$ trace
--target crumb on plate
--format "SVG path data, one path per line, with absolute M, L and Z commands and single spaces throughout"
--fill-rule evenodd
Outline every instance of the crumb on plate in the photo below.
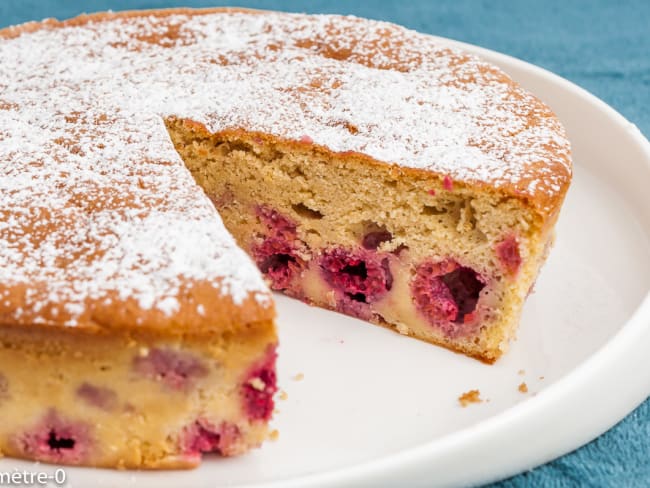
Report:
M 480 397 L 480 392 L 478 389 L 470 390 L 457 397 L 459 401 L 462 407 L 465 407 L 472 403 L 480 403 L 483 401 Z

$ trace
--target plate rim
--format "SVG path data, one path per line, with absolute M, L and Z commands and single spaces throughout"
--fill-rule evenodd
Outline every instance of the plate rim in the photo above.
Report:
M 650 364 L 644 353 L 650 345 L 650 288 L 632 315 L 612 337 L 589 357 L 564 376 L 535 396 L 482 421 L 423 444 L 354 465 L 308 475 L 300 475 L 277 480 L 241 484 L 237 486 L 250 488 L 353 486 L 369 486 L 386 485 L 405 480 L 427 480 L 428 486 L 439 485 L 451 486 L 491 482 L 512 476 L 555 459 L 580 447 L 606 432 L 641 404 L 650 394 L 650 368 L 643 369 L 638 366 Z M 538 421 L 543 418 L 556 420 L 559 412 L 553 413 L 553 406 L 564 405 L 572 399 L 584 399 L 578 404 L 582 407 L 600 388 L 600 380 L 604 375 L 611 383 L 619 377 L 634 378 L 626 386 L 625 400 L 601 410 L 590 422 L 593 426 L 583 427 L 579 433 L 555 442 L 546 441 L 542 449 L 532 452 L 523 450 L 506 463 L 488 466 L 483 462 L 481 466 L 468 469 L 466 464 L 460 463 L 466 470 L 462 476 L 447 476 L 436 469 L 454 464 L 449 454 L 462 450 L 468 459 L 471 451 L 482 454 L 481 449 L 489 448 L 507 423 L 523 427 L 527 422 L 530 429 L 511 438 L 509 443 L 513 444 L 536 433 L 542 435 L 547 423 Z M 633 129 L 630 135 L 636 141 L 650 167 L 650 143 L 635 125 L 608 104 L 578 85 L 546 69 L 509 55 L 471 44 L 438 36 L 430 36 L 444 43 L 476 55 L 499 65 L 514 65 L 549 83 L 559 85 L 574 97 L 581 98 L 596 108 L 618 125 Z M 578 408 L 572 405 L 573 415 L 579 415 Z M 624 355 L 627 361 L 618 361 Z
M 582 446 L 604 433 L 630 413 L 650 395 L 650 359 L 647 354 L 650 347 L 650 287 L 632 314 L 606 342 L 578 365 L 539 393 L 486 419 L 429 441 L 369 460 L 310 474 L 290 476 L 274 480 L 243 483 L 235 486 L 247 488 L 270 488 L 352 486 L 398 486 L 407 482 L 414 484 L 426 482 L 427 486 L 449 486 L 481 484 L 503 479 L 552 460 Z M 567 79 L 526 61 L 482 47 L 438 36 L 430 36 L 443 43 L 477 55 L 499 66 L 512 66 L 525 71 L 547 83 L 559 86 L 573 97 L 579 98 L 593 106 L 616 125 L 630 129 L 629 135 L 639 147 L 645 165 L 650 168 L 650 143 L 634 124 L 602 100 Z M 587 419 L 579 414 L 589 402 L 602 396 L 602 377 L 611 385 L 623 376 L 630 381 L 618 382 L 620 399 L 602 407 Z M 576 418 L 586 421 L 572 435 L 553 439 L 548 427 L 550 421 L 560 422 L 564 427 L 571 428 Z M 537 449 L 519 449 L 517 444 L 536 435 L 543 441 Z M 509 447 L 507 460 L 494 448 L 496 440 Z

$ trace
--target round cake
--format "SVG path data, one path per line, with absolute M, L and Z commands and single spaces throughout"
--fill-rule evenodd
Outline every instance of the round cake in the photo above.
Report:
M 276 393 L 274 308 L 270 288 L 306 302 L 360 318 L 488 362 L 502 356 L 515 332 L 522 307 L 552 244 L 554 225 L 571 179 L 570 148 L 562 126 L 550 109 L 495 67 L 439 39 L 386 23 L 341 16 L 316 16 L 230 9 L 178 10 L 93 14 L 66 21 L 48 20 L 0 30 L 0 332 L 2 343 L 0 354 L 0 453 L 54 463 L 115 467 L 171 468 L 196 466 L 205 452 L 235 455 L 263 442 Z

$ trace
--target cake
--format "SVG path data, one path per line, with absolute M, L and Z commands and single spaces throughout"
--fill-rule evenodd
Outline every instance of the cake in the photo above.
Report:
M 561 124 L 549 109 L 500 70 L 438 39 L 386 23 L 341 16 L 316 16 L 230 9 L 178 10 L 95 14 L 70 20 L 30 23 L 0 31 L 0 385 L 0 453 L 52 463 L 131 468 L 175 468 L 196 466 L 206 451 L 234 456 L 264 440 L 276 390 L 274 305 L 268 288 L 492 363 L 506 351 L 526 299 L 552 242 L 554 225 L 571 178 L 570 148 Z

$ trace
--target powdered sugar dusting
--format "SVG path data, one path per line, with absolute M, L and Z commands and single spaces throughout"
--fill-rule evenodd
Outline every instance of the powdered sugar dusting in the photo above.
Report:
M 141 307 L 171 315 L 179 310 L 177 297 L 181 283 L 206 280 L 240 304 L 251 292 L 263 303 L 268 300 L 267 289 L 248 258 L 236 246 L 210 204 L 177 155 L 164 126 L 163 117 L 178 116 L 201 122 L 214 132 L 230 128 L 242 128 L 296 140 L 308 140 L 336 151 L 356 151 L 389 163 L 435 171 L 459 181 L 489 182 L 497 186 L 515 185 L 522 194 L 558 193 L 570 174 L 568 147 L 562 128 L 546 108 L 506 81 L 502 73 L 429 37 L 387 24 L 348 17 L 232 13 L 196 15 L 147 16 L 92 22 L 81 26 L 43 29 L 0 42 L 0 294 L 9 295 L 12 287 L 27 285 L 25 302 L 35 314 L 54 303 L 66 303 L 69 324 L 75 324 L 89 299 L 98 300 L 116 290 L 120 299 L 135 298 Z

